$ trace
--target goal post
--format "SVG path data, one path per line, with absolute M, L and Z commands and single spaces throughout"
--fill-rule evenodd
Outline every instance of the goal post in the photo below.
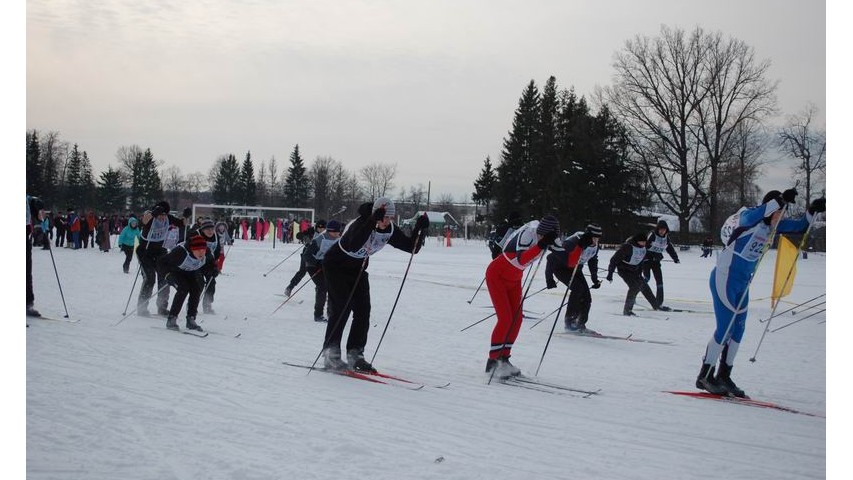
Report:
M 226 216 L 230 219 L 241 218 L 250 218 L 254 217 L 268 219 L 266 220 L 287 218 L 298 221 L 303 218 L 308 218 L 313 226 L 315 222 L 315 210 L 311 208 L 281 207 L 272 207 L 260 205 L 238 205 L 216 204 L 194 204 L 192 206 L 192 212 L 191 223 L 195 223 L 196 217 L 200 215 L 205 216 L 210 216 L 216 218 L 215 212 L 224 212 L 219 216 Z M 274 227 L 277 227 L 277 222 L 273 222 Z M 272 239 L 274 235 L 271 235 L 267 238 Z

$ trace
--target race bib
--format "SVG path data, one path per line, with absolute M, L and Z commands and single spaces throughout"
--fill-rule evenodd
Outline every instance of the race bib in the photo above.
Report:
M 746 210 L 746 207 L 741 207 L 738 211 L 729 217 L 727 219 L 724 224 L 721 228 L 720 235 L 723 245 L 727 245 L 730 237 L 732 233 L 738 226 L 740 222 L 740 216 L 743 211 Z

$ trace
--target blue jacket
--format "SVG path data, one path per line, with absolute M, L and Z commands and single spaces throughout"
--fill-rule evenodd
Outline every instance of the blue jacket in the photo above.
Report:
M 124 227 L 119 236 L 118 241 L 119 246 L 126 245 L 132 247 L 134 247 L 137 239 L 140 238 L 141 232 L 138 226 L 138 222 L 136 218 L 132 218 L 128 221 L 128 225 Z

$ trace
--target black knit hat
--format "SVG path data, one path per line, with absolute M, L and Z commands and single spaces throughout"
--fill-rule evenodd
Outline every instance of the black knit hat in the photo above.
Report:
M 659 220 L 657 224 L 656 229 L 664 228 L 667 232 L 669 231 L 669 227 L 666 221 L 664 220 Z
M 550 232 L 555 232 L 553 233 L 559 234 L 559 222 L 555 217 L 551 215 L 547 215 L 540 220 L 536 230 L 537 235 L 544 235 Z
M 164 212 L 168 214 L 170 211 L 170 204 L 166 201 L 162 201 L 155 204 L 155 207 L 161 207 Z
M 341 224 L 339 221 L 335 220 L 330 220 L 327 225 L 326 231 L 331 232 L 340 232 L 341 230 Z
M 317 220 L 315 224 L 315 228 L 326 228 L 326 221 L 321 219 L 322 220 Z
M 591 223 L 586 226 L 585 233 L 593 237 L 601 237 L 603 232 L 601 227 L 597 224 Z
M 205 220 L 201 223 L 200 227 L 200 231 L 201 230 L 208 228 L 214 228 L 215 226 L 214 222 L 211 220 Z

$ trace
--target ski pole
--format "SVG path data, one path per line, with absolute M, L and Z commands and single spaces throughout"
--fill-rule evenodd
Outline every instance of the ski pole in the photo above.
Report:
M 69 315 L 64 296 L 61 286 L 61 284 L 53 253 L 53 248 L 49 247 L 50 254 L 57 281 L 61 297 L 65 311 L 64 318 L 69 318 Z
M 270 273 L 281 265 L 288 259 L 294 255 L 296 253 L 300 251 L 300 249 L 298 248 L 295 250 L 280 262 L 267 272 L 262 275 L 265 277 Z
M 415 240 L 413 248 L 397 294 L 387 321 L 379 340 L 370 363 L 373 363 L 383 340 L 397 305 L 411 265 L 415 252 L 416 247 L 422 235 L 420 230 Z
M 564 295 L 563 299 L 560 305 L 557 309 L 553 310 L 547 314 L 542 316 L 534 325 L 530 327 L 531 330 L 539 324 L 552 313 L 556 312 L 568 303 L 566 301 L 566 296 Z M 573 270 L 569 282 L 567 285 L 571 290 L 571 285 L 578 269 L 578 268 L 582 268 L 582 264 L 577 263 Z
M 537 376 L 552 337 L 557 323 L 559 319 L 563 304 L 567 303 L 566 300 L 569 294 L 573 280 L 581 264 L 577 263 L 574 268 L 569 282 L 568 284 L 556 316 L 555 316 L 553 324 L 541 356 L 536 370 L 533 376 Z
M 815 215 L 810 222 L 797 248 L 796 255 L 783 283 L 782 291 L 784 291 L 792 277 L 793 271 L 797 261 L 799 259 L 800 253 L 814 224 Z M 757 354 L 769 329 L 771 320 L 774 316 L 776 310 L 780 302 L 776 301 L 773 305 L 770 316 L 753 355 L 748 361 L 755 363 Z M 775 225 L 774 227 L 774 234 L 775 232 Z
M 318 269 L 294 291 L 270 314 L 270 317 L 276 313 L 280 309 L 304 287 L 310 282 L 312 281 L 313 277 L 317 275 L 322 269 Z
M 138 308 L 139 310 L 139 305 L 137 305 L 137 307 L 133 309 L 130 313 L 125 314 L 119 321 L 114 324 L 110 325 L 112 326 L 116 326 L 120 324 L 126 319 L 130 316 L 137 312 Z M 164 285 L 153 294 L 152 293 L 152 298 L 156 296 L 162 291 L 169 287 L 170 285 L 166 282 Z
M 493 313 L 482 319 L 477 321 L 470 325 L 460 330 L 460 332 L 464 331 L 496 315 L 496 312 L 493 312 Z M 543 287 L 543 288 L 523 299 L 522 302 L 528 298 L 529 298 L 541 292 L 547 288 L 548 287 Z
M 788 311 L 792 311 L 813 301 L 825 296 L 827 294 L 822 294 L 811 299 L 793 306 L 788 309 L 778 313 L 772 317 L 768 317 L 767 319 L 763 320 L 759 320 L 760 323 L 763 323 L 773 318 L 780 316 Z M 815 305 L 808 307 L 806 310 L 825 304 L 827 302 L 822 302 Z M 792 315 L 797 313 L 796 312 L 792 312 Z
M 348 316 L 348 309 L 351 301 L 365 269 L 366 268 L 369 256 L 365 256 L 358 274 L 346 301 L 344 304 L 332 329 L 326 332 L 332 332 L 336 330 L 346 316 Z M 324 346 L 313 361 L 306 375 L 310 374 L 326 347 L 324 341 Z
M 807 316 L 796 320 L 773 330 L 770 332 L 775 332 L 782 329 L 799 322 L 817 315 L 826 311 L 826 309 L 822 309 Z
M 471 304 L 473 300 L 482 287 L 485 282 L 485 276 L 479 285 L 471 299 L 466 302 L 469 304 Z
M 520 320 L 524 299 L 527 299 L 527 294 L 532 284 L 532 280 L 535 276 L 542 261 L 545 256 L 544 254 L 546 250 L 542 250 L 539 255 L 539 259 L 537 262 L 531 275 L 531 280 L 526 289 L 521 301 L 513 316 L 513 319 L 506 334 L 501 349 L 505 348 L 508 339 L 516 323 Z M 487 384 L 490 384 L 497 369 L 493 368 L 490 374 Z

